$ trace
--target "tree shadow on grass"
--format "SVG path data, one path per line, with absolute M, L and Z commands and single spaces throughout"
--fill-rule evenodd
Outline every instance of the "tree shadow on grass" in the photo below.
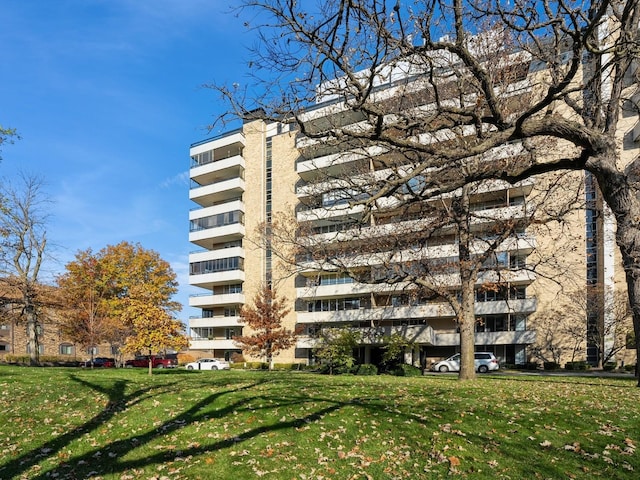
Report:
M 70 379 L 107 396 L 107 403 L 102 411 L 86 422 L 47 442 L 36 449 L 23 453 L 3 466 L 0 470 L 0 478 L 5 478 L 6 473 L 16 477 L 27 471 L 43 459 L 59 452 L 82 434 L 93 431 L 110 419 L 129 402 L 143 397 L 152 387 L 143 388 L 125 395 L 128 381 L 122 380 L 116 381 L 111 388 L 106 388 L 98 384 L 94 384 L 78 378 L 74 375 L 70 375 Z
M 287 401 L 278 401 L 277 408 L 285 408 L 303 404 L 320 402 L 328 404 L 321 408 L 317 408 L 303 416 L 269 425 L 262 425 L 244 432 L 236 436 L 203 444 L 195 443 L 177 451 L 164 449 L 141 457 L 129 460 L 118 460 L 134 449 L 138 449 L 160 438 L 167 438 L 173 433 L 198 422 L 227 418 L 246 407 L 248 402 L 258 402 L 264 399 L 264 405 L 250 410 L 273 409 L 275 405 L 269 404 L 270 397 L 253 396 L 249 399 L 241 398 L 236 401 L 225 403 L 223 407 L 214 411 L 205 408 L 225 396 L 252 389 L 262 384 L 272 382 L 269 377 L 238 388 L 231 388 L 213 393 L 193 404 L 186 410 L 149 429 L 144 433 L 117 440 L 66 460 L 65 463 L 38 474 L 34 479 L 59 478 L 83 478 L 94 475 L 108 475 L 121 474 L 154 465 L 158 465 L 174 461 L 178 455 L 183 458 L 213 452 L 230 447 L 271 432 L 299 428 L 316 421 L 333 412 L 355 403 L 370 408 L 382 410 L 382 406 L 369 402 L 376 399 L 357 398 L 346 401 L 337 401 L 327 398 L 318 398 L 301 395 L 292 397 Z M 95 460 L 107 454 L 113 461 L 107 462 Z
M 0 468 L 0 478 L 18 478 L 45 459 L 55 456 L 63 451 L 63 449 L 83 435 L 95 431 L 112 419 L 116 414 L 141 402 L 153 393 L 155 395 L 167 392 L 175 391 L 176 382 L 167 383 L 160 386 L 156 385 L 151 385 L 126 393 L 126 389 L 130 382 L 126 380 L 118 380 L 109 387 L 87 381 L 73 374 L 68 377 L 79 384 L 107 397 L 107 403 L 103 409 L 87 421 L 43 444 L 36 448 L 24 453 L 10 461 Z M 86 461 L 95 460 L 94 453 L 82 456 Z M 68 468 L 59 467 L 55 469 L 64 472 L 68 475 Z M 33 478 L 49 478 L 49 475 L 42 474 Z

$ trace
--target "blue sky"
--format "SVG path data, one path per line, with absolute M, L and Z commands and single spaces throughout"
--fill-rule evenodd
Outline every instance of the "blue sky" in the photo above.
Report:
M 188 241 L 188 210 L 196 206 L 188 200 L 189 144 L 219 133 L 206 128 L 225 107 L 213 91 L 202 87 L 203 83 L 247 83 L 246 66 L 252 41 L 241 20 L 229 12 L 232 1 L 213 0 L 0 0 L 0 44 L 3 52 L 0 62 L 0 125 L 17 129 L 22 139 L 3 148 L 0 175 L 3 181 L 11 181 L 20 172 L 39 175 L 52 202 L 48 237 L 55 246 L 49 253 L 58 260 L 47 263 L 47 276 L 60 272 L 79 249 L 97 250 L 120 241 L 139 242 L 143 247 L 155 250 L 172 265 L 181 285 L 177 299 L 185 305 L 180 317 L 185 321 L 192 312 L 187 306 L 189 293 L 196 292 L 188 286 L 188 251 L 193 250 Z

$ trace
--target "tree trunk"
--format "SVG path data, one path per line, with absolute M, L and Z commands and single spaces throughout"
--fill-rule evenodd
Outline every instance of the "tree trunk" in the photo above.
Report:
M 27 337 L 29 349 L 30 361 L 30 365 L 39 365 L 39 358 L 38 327 L 37 315 L 30 299 L 26 298 L 25 301 L 25 311 L 26 323 Z
M 635 335 L 636 363 L 640 360 L 640 258 L 640 243 L 637 241 L 630 241 L 631 238 L 640 239 L 640 226 L 628 224 L 622 227 L 618 226 L 617 237 L 617 242 L 620 247 L 624 266 L 627 284 L 629 300 L 631 306 L 634 331 Z M 636 367 L 635 373 L 638 381 L 636 386 L 640 387 L 640 376 Z
M 461 195 L 453 200 L 452 206 L 454 217 L 458 230 L 459 241 L 458 246 L 460 284 L 460 293 L 459 308 L 457 312 L 460 334 L 460 367 L 459 380 L 472 380 L 476 379 L 474 352 L 475 354 L 475 284 L 477 276 L 471 255 L 470 244 L 471 240 L 470 227 L 470 199 L 469 186 L 464 186 Z
M 604 199 L 614 214 L 617 221 L 616 242 L 620 249 L 625 273 L 636 341 L 636 364 L 640 359 L 640 223 L 640 199 L 637 194 L 638 189 L 636 183 L 640 183 L 640 178 L 634 178 L 640 166 L 631 164 L 627 169 L 628 174 L 623 174 L 613 169 L 602 169 L 592 172 L 596 177 Z M 640 388 L 640 376 L 636 367 L 637 384 Z M 615 166 L 616 155 L 612 153 L 612 161 Z M 607 165 L 606 161 L 602 160 L 600 165 Z
M 472 380 L 476 378 L 475 365 L 475 323 L 474 300 L 474 282 L 469 285 L 468 280 L 466 285 L 463 284 L 461 295 L 462 296 L 461 303 L 462 308 L 460 322 L 460 369 L 459 380 Z

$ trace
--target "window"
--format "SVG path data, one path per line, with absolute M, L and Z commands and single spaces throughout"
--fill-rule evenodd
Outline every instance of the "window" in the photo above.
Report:
M 511 206 L 524 205 L 524 196 L 515 196 L 509 198 L 509 205 Z
M 526 321 L 527 317 L 524 315 L 512 315 L 510 320 L 511 320 L 510 330 L 521 331 L 525 331 L 526 329 Z
M 326 233 L 337 232 L 349 229 L 354 227 L 355 223 L 351 221 L 347 222 L 333 223 L 326 225 L 317 226 L 313 228 L 313 233 L 321 234 Z
M 190 275 L 195 275 L 213 273 L 224 271 L 239 270 L 243 270 L 244 266 L 244 259 L 240 257 L 229 257 L 231 258 L 226 258 L 190 263 Z
M 62 355 L 73 355 L 74 353 L 74 346 L 70 344 L 61 344 L 59 348 L 59 353 Z
M 9 325 L 5 324 L 0 324 L 0 330 L 7 330 L 9 329 Z
M 190 221 L 190 232 L 200 231 L 206 229 L 212 228 L 241 223 L 239 224 L 244 224 L 244 214 L 240 211 L 232 211 L 197 219 Z
M 476 318 L 476 332 L 491 332 L 514 331 L 522 331 L 526 330 L 526 315 L 516 314 L 511 315 L 489 315 Z
M 214 329 L 212 328 L 204 327 L 202 328 L 193 328 L 192 331 L 192 337 L 193 339 L 198 340 L 208 339 L 210 340 L 214 338 Z
M 5 343 L 0 343 L 0 352 L 6 352 L 10 351 L 9 345 Z
M 230 340 L 237 335 L 235 329 L 233 328 L 225 328 L 225 338 L 228 340 Z
M 92 355 L 97 355 L 99 351 L 98 348 L 98 347 L 93 346 L 95 347 L 88 347 L 87 350 L 87 354 Z
M 355 281 L 346 274 L 334 274 L 330 275 L 319 276 L 319 285 L 333 285 L 353 283 Z
M 509 266 L 510 268 L 515 270 L 520 269 L 522 269 L 526 267 L 526 255 L 511 254 L 509 258 Z
M 510 288 L 510 299 L 525 299 L 526 297 L 526 287 L 524 286 L 515 286 Z
M 483 290 L 476 290 L 476 301 L 481 302 L 490 302 L 497 301 L 506 300 L 506 288 L 503 286 L 499 286 L 495 289 Z
M 502 268 L 506 267 L 509 261 L 509 257 L 508 252 L 493 252 L 483 263 L 484 268 Z
M 308 312 L 334 311 L 353 310 L 360 308 L 360 298 L 346 298 L 344 299 L 328 299 L 318 300 L 308 303 Z
M 228 294 L 235 294 L 242 293 L 243 290 L 242 285 L 243 284 L 231 284 L 233 285 L 228 285 L 228 287 L 226 289 Z
M 408 179 L 406 183 L 402 185 L 401 190 L 403 194 L 407 194 L 411 193 L 414 194 L 422 192 L 426 187 L 427 185 L 425 177 L 422 175 L 417 175 Z
M 224 309 L 224 317 L 233 317 L 238 316 L 238 309 L 235 307 L 227 307 L 225 308 Z
M 328 207 L 340 205 L 345 205 L 351 202 L 367 199 L 369 195 L 365 192 L 361 192 L 351 189 L 346 189 L 342 190 L 336 190 L 322 194 L 322 207 Z

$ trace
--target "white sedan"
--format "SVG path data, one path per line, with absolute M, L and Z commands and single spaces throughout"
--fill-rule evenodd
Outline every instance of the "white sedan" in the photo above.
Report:
M 194 362 L 189 363 L 186 365 L 186 369 L 191 370 L 226 370 L 230 369 L 230 364 L 225 361 L 213 358 L 202 358 Z

